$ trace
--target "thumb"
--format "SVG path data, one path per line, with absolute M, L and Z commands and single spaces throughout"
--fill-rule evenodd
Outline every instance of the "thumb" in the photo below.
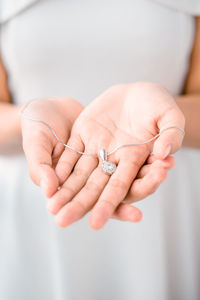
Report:
M 184 135 L 185 119 L 183 114 L 178 107 L 172 107 L 174 108 L 166 112 L 164 116 L 161 117 L 157 124 L 158 127 L 160 132 L 160 136 L 158 138 L 155 142 L 153 148 L 153 154 L 159 159 L 165 159 L 167 156 L 176 152 L 180 149 L 183 141 Z
M 52 155 L 53 147 L 49 140 L 47 136 L 40 134 L 40 138 L 38 138 L 38 135 L 29 137 L 25 134 L 23 136 L 23 147 L 27 161 L 29 170 L 30 176 L 32 180 L 35 184 L 40 186 L 46 197 L 51 197 L 57 190 L 59 185 L 59 181 L 54 169 L 52 165 Z

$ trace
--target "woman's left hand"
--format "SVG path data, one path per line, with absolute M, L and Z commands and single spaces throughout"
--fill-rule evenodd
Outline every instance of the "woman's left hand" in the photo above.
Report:
M 56 166 L 56 171 L 61 183 L 61 188 L 49 201 L 47 210 L 56 215 L 56 223 L 62 227 L 66 227 L 79 219 L 92 209 L 90 220 L 90 226 L 94 229 L 101 229 L 111 217 L 120 216 L 120 210 L 124 212 L 124 206 L 131 221 L 140 221 L 142 216 L 139 209 L 120 202 L 126 202 L 130 203 L 144 198 L 152 193 L 166 177 L 168 171 L 174 164 L 174 159 L 168 155 L 175 152 L 181 147 L 183 136 L 180 130 L 171 129 L 164 132 L 156 141 L 140 146 L 123 147 L 110 155 L 108 160 L 115 163 L 118 167 L 111 177 L 101 170 L 101 161 L 96 157 L 81 155 L 72 155 L 72 150 L 66 148 Z M 97 155 L 102 148 L 109 152 L 119 145 L 133 143 L 140 143 L 153 137 L 160 131 L 171 126 L 178 126 L 184 128 L 184 117 L 170 94 L 163 88 L 155 84 L 142 82 L 133 84 L 114 86 L 101 95 L 86 108 L 79 116 L 72 129 L 71 135 L 80 141 L 80 150 Z M 149 156 L 153 152 L 155 156 Z

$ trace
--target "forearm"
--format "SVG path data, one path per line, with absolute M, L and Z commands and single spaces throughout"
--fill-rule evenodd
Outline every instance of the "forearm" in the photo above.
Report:
M 4 102 L 0 102 L 0 147 L 4 146 L 9 143 L 13 140 L 15 140 L 21 137 L 20 117 L 20 107 L 12 104 Z
M 177 103 L 180 108 L 185 116 L 186 120 L 186 125 L 185 130 L 186 132 L 184 140 L 183 145 L 187 147 L 200 148 L 200 93 L 190 93 L 192 94 L 188 94 L 181 96 L 177 97 L 176 100 Z

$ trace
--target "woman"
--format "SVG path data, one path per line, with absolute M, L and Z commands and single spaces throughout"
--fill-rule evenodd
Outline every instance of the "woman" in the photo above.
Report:
M 198 243 L 195 223 L 198 219 L 198 196 L 196 163 L 200 152 L 186 149 L 179 153 L 177 166 L 166 183 L 154 196 L 139 204 L 145 216 L 144 220 L 136 227 L 129 223 L 109 222 L 103 230 L 96 232 L 89 230 L 86 218 L 64 230 L 55 227 L 53 221 L 45 212 L 45 203 L 39 190 L 34 187 L 29 179 L 23 155 L 3 156 L 1 163 L 2 176 L 1 180 L 2 202 L 1 230 L 2 248 L 1 288 L 0 293 L 2 299 L 80 299 L 108 299 L 112 297 L 119 299 L 198 299 Z M 167 3 L 158 3 L 151 1 L 111 1 L 99 4 L 93 1 L 81 2 L 53 1 L 29 1 L 9 6 L 9 2 L 3 3 L 1 33 L 1 57 L 9 78 L 9 89 L 16 104 L 20 105 L 33 98 L 64 95 L 71 96 L 85 105 L 108 87 L 122 82 L 129 83 L 140 80 L 157 82 L 170 90 L 185 115 L 187 121 L 185 142 L 188 146 L 199 147 L 198 112 L 199 107 L 198 44 L 199 20 L 195 24 L 193 15 L 199 12 L 197 2 L 180 7 Z M 20 129 L 17 105 L 1 104 L 2 145 L 20 135 Z M 178 97 L 181 93 L 188 72 L 185 95 Z M 77 102 L 73 102 L 76 107 L 75 111 L 78 116 L 82 108 Z M 193 55 L 188 73 L 189 58 L 192 51 Z M 191 180 L 188 176 L 188 171 L 196 176 Z M 7 99 L 3 94 L 2 99 Z

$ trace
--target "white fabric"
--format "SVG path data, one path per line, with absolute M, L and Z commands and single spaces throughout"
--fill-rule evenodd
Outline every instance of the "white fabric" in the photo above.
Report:
M 16 15 L 21 12 L 32 4 L 33 4 L 41 0 L 4 0 L 0 0 L 0 23 L 2 23 L 8 21 L 8 20 Z
M 0 0 L 0 24 L 2 21 L 2 23 L 7 21 L 31 5 L 39 1 L 44 1 L 42 0 Z M 184 12 L 194 15 L 200 15 L 200 1 L 198 0 L 151 0 L 149 1 L 154 1 L 158 3 L 164 4 L 168 6 L 176 9 L 180 11 L 181 10 Z
M 177 9 L 177 10 L 197 16 L 200 15 L 200 1 L 198 0 L 152 0 L 158 3 L 160 3 L 172 8 Z
M 39 189 L 31 182 L 23 154 L 10 157 L 2 156 L 0 160 L 0 242 L 0 299 L 7 300 L 83 300 L 111 300 L 196 300 L 200 299 L 199 280 L 199 255 L 200 251 L 199 234 L 200 197 L 199 182 L 200 172 L 196 165 L 200 158 L 199 151 L 184 149 L 177 154 L 177 166 L 170 174 L 168 179 L 156 193 L 138 205 L 144 213 L 144 218 L 141 224 L 122 223 L 112 220 L 100 232 L 93 232 L 88 226 L 88 216 L 65 230 L 57 228 L 45 208 L 46 202 Z M 194 18 L 190 15 L 157 3 L 143 0 L 104 0 L 100 1 L 88 0 L 82 1 L 44 0 L 27 7 L 11 17 L 1 26 L 1 53 L 8 72 L 10 88 L 16 103 L 21 104 L 35 97 L 56 96 L 73 96 L 86 105 L 101 92 L 113 84 L 143 80 L 155 81 L 165 86 L 175 95 L 181 93 L 188 66 L 194 35 Z

